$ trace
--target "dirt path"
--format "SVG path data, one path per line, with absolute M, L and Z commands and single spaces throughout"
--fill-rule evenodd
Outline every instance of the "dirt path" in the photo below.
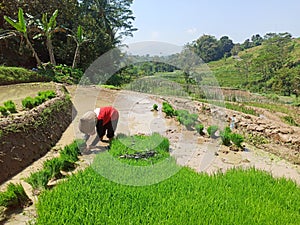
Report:
M 8 182 L 20 183 L 24 186 L 27 193 L 32 199 L 34 204 L 26 209 L 22 212 L 17 212 L 8 219 L 5 224 L 9 224 L 18 225 L 25 224 L 36 217 L 35 206 L 38 197 L 32 195 L 31 187 L 25 182 L 22 179 L 41 169 L 44 161 L 50 158 L 58 156 L 58 150 L 64 146 L 69 144 L 75 139 L 81 136 L 77 129 L 78 119 L 84 112 L 97 106 L 113 105 L 120 111 L 120 118 L 116 134 L 124 133 L 128 135 L 137 134 L 150 134 L 156 131 L 169 138 L 171 145 L 171 153 L 180 165 L 188 166 L 199 172 L 203 172 L 214 173 L 220 171 L 225 171 L 230 168 L 237 167 L 247 168 L 253 167 L 270 172 L 275 177 L 285 177 L 293 180 L 300 185 L 300 167 L 292 164 L 273 155 L 249 145 L 245 145 L 247 151 L 239 152 L 230 151 L 226 146 L 220 146 L 218 141 L 201 136 L 194 131 L 189 131 L 182 127 L 173 119 L 165 118 L 160 108 L 163 99 L 143 94 L 126 91 L 121 91 L 102 89 L 96 87 L 88 88 L 77 88 L 71 85 L 68 89 L 72 96 L 74 104 L 78 112 L 78 116 L 74 120 L 65 132 L 55 147 L 45 156 L 31 165 L 6 183 L 1 186 L 1 190 L 4 190 Z M 80 157 L 79 165 L 77 169 L 82 169 L 91 164 L 99 149 L 96 149 Z M 153 103 L 159 104 L 159 112 L 152 111 Z M 99 147 L 101 151 L 105 151 L 106 143 L 100 143 Z

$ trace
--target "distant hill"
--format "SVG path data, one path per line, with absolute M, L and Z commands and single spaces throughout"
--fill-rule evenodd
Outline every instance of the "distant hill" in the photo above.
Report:
M 297 96 L 300 95 L 300 38 L 294 39 L 286 39 L 279 37 L 274 37 L 274 38 L 264 42 L 262 45 L 247 49 L 238 53 L 237 55 L 211 62 L 207 64 L 222 87 L 229 87 L 245 89 L 255 92 L 274 93 L 288 96 L 293 94 Z M 210 80 L 204 78 L 203 82 L 209 84 Z

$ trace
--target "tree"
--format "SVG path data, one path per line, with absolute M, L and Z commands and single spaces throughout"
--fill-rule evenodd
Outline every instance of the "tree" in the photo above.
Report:
M 13 32 L 15 32 L 25 38 L 26 44 L 32 52 L 34 57 L 35 57 L 38 67 L 39 66 L 41 65 L 41 61 L 36 52 L 29 39 L 28 35 L 28 31 L 26 22 L 22 8 L 19 8 L 18 17 L 18 22 L 14 20 L 7 16 L 4 16 L 4 19 L 12 26 L 17 30 Z
M 72 68 L 75 68 L 77 65 L 77 63 L 80 58 L 80 48 L 83 44 L 88 42 L 92 40 L 86 38 L 83 34 L 83 30 L 81 26 L 79 25 L 77 29 L 76 35 L 68 35 L 73 38 L 73 39 L 76 43 L 76 48 L 72 65 Z
M 263 38 L 258 34 L 254 35 L 251 37 L 251 40 L 253 44 L 253 46 L 258 46 L 262 44 L 263 42 Z
M 231 51 L 234 45 L 232 40 L 230 40 L 228 36 L 224 36 L 220 38 L 219 43 L 219 49 L 220 47 L 219 51 L 220 57 L 221 58 L 224 56 L 228 57 L 229 55 L 230 57 Z
M 219 45 L 217 40 L 214 36 L 208 35 L 204 35 L 202 36 L 192 43 L 192 47 L 197 55 L 205 62 L 208 62 L 216 60 L 220 58 L 219 49 Z
M 39 33 L 33 38 L 39 38 L 43 36 L 46 38 L 46 46 L 48 50 L 50 61 L 51 64 L 56 65 L 56 61 L 55 59 L 53 47 L 52 40 L 53 35 L 55 32 L 62 31 L 62 29 L 58 27 L 56 27 L 56 19 L 58 14 L 58 10 L 55 10 L 48 22 L 47 13 L 43 13 L 41 22 L 40 20 L 38 20 L 36 21 L 37 25 L 37 30 Z
M 95 21 L 98 29 L 104 29 L 106 37 L 111 44 L 114 45 L 120 43 L 121 39 L 125 36 L 132 36 L 132 33 L 138 29 L 133 27 L 132 22 L 135 19 L 131 10 L 130 9 L 131 3 L 132 5 L 133 0 L 83 0 L 81 3 L 81 7 L 85 13 L 91 16 Z

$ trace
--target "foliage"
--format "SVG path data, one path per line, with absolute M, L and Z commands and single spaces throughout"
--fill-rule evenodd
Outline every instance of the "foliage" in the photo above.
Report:
M 38 92 L 38 96 L 34 97 L 26 97 L 22 100 L 22 104 L 24 108 L 31 109 L 41 104 L 46 101 L 55 97 L 56 95 L 54 91 L 48 90 L 46 91 L 44 91 Z
M 32 54 L 28 51 L 29 41 L 32 50 L 34 50 L 30 42 L 34 43 L 34 47 L 36 52 L 35 56 L 39 55 L 43 61 L 49 60 L 49 55 L 52 63 L 55 64 L 53 52 L 55 52 L 55 60 L 61 64 L 74 65 L 78 62 L 79 67 L 85 69 L 98 57 L 116 46 L 121 41 L 123 37 L 132 36 L 132 33 L 137 30 L 133 25 L 132 21 L 135 19 L 130 8 L 133 1 L 131 0 L 112 1 L 100 0 L 93 1 L 89 0 L 79 1 L 75 0 L 61 1 L 57 0 L 41 1 L 34 1 L 26 0 L 22 1 L 12 0 L 15 6 L 11 6 L 8 2 L 1 4 L 1 10 L 13 18 L 16 13 L 16 6 L 25 9 L 22 22 L 27 20 L 30 25 L 27 28 L 28 43 L 24 44 L 22 39 L 17 41 L 15 37 L 7 38 L 7 44 L 4 48 L 3 54 L 8 57 L 1 58 L 0 64 L 5 64 L 8 62 L 13 65 L 19 64 L 19 62 L 14 62 L 13 58 L 17 56 L 21 59 L 19 49 L 23 50 L 24 65 L 28 68 L 33 65 L 32 60 Z M 74 60 L 74 54 L 69 54 L 76 49 L 76 43 L 70 41 L 66 38 L 69 33 L 76 33 L 79 27 L 83 27 L 86 39 L 94 40 L 86 47 L 85 51 L 81 51 L 76 60 Z M 43 38 L 32 40 L 33 32 L 37 32 L 43 35 Z M 1 23 L 1 28 L 10 29 L 6 23 Z M 52 15 L 48 21 L 47 14 Z M 13 52 L 10 52 L 11 46 L 13 46 Z M 41 65 L 40 61 L 36 64 Z M 48 54 L 45 49 L 49 50 Z M 58 9 L 59 14 L 56 13 Z
M 158 111 L 158 105 L 157 104 L 153 104 L 153 109 L 154 111 Z
M 244 140 L 244 137 L 241 135 L 236 133 L 232 133 L 231 135 L 230 133 L 230 138 L 231 140 L 237 147 L 242 148 L 242 145 L 241 145 Z
M 207 132 L 211 138 L 214 138 L 215 136 L 216 131 L 220 128 L 216 125 L 212 125 L 207 128 Z
M 202 124 L 196 124 L 195 127 L 196 131 L 201 135 L 204 135 L 204 130 L 203 132 L 204 128 L 204 125 Z
M 180 171 L 164 181 L 155 184 L 138 187 L 118 184 L 98 174 L 93 168 L 89 168 L 69 178 L 67 182 L 62 183 L 52 190 L 48 190 L 41 195 L 37 204 L 37 224 L 114 224 L 295 224 L 300 219 L 299 212 L 300 204 L 299 199 L 300 189 L 294 182 L 283 179 L 275 179 L 268 173 L 254 169 L 243 170 L 239 169 L 232 169 L 224 174 L 220 173 L 210 176 L 204 173 L 197 173 L 185 166 Z
M 50 177 L 48 178 L 54 178 L 52 177 L 59 178 L 62 176 L 61 171 L 63 164 L 63 160 L 60 158 L 52 158 L 54 159 L 50 159 L 44 162 L 43 167 L 44 170 L 47 171 L 48 174 L 50 174 Z
M 17 184 L 9 183 L 5 192 L 0 192 L 0 206 L 11 207 L 21 207 L 27 205 L 30 201 L 29 197 L 27 195 L 24 190 L 23 186 L 21 184 Z
M 294 117 L 288 116 L 284 116 L 283 119 L 284 121 L 288 123 L 288 124 L 292 126 L 296 126 L 299 127 L 300 125 L 292 118 Z
M 83 75 L 83 71 L 81 69 L 73 68 L 69 66 L 65 65 L 60 65 L 54 66 L 50 64 L 47 65 L 39 68 L 38 73 L 50 79 L 55 82 L 59 83 L 74 84 L 78 84 L 80 80 Z
M 4 107 L 11 113 L 17 113 L 16 107 L 15 103 L 11 100 L 7 100 L 9 101 L 4 102 Z
M 198 115 L 196 114 L 191 114 L 186 110 L 176 110 L 176 112 L 175 113 L 178 121 L 185 126 L 186 126 L 187 129 L 191 129 L 195 124 L 198 119 Z
M 32 173 L 31 174 L 29 177 L 25 178 L 25 181 L 31 185 L 33 189 L 37 189 L 41 190 L 46 189 L 49 181 L 51 177 L 50 171 L 46 170 L 43 170 L 39 171 Z
M 246 134 L 245 136 L 245 140 L 248 142 L 252 143 L 254 146 L 259 147 L 261 145 L 269 143 L 268 139 L 261 135 L 257 134 L 253 134 L 249 133 L 251 134 Z
M 171 105 L 167 102 L 163 102 L 162 107 L 162 113 L 163 111 L 166 115 L 167 116 L 172 117 L 176 115 L 176 112 Z
M 222 144 L 226 146 L 230 146 L 231 144 L 231 135 L 232 135 L 230 127 L 225 127 L 223 131 L 220 131 L 220 135 L 222 142 Z
M 33 71 L 18 67 L 12 67 L 0 66 L 0 85 L 5 85 L 21 83 L 33 82 L 37 82 L 50 81 L 50 79 L 48 79 L 44 76 L 42 76 L 39 74 Z
M 62 176 L 61 171 L 70 171 L 76 168 L 75 167 L 74 163 L 78 160 L 78 155 L 80 155 L 80 148 L 84 142 L 83 140 L 74 140 L 72 143 L 66 146 L 60 151 L 60 155 L 58 158 L 54 158 L 50 160 L 45 161 L 43 165 L 43 169 L 34 173 L 30 173 L 32 174 L 24 180 L 28 183 L 35 189 L 43 190 L 48 188 L 48 183 L 51 178 L 59 178 Z
M 111 146 L 109 153 L 123 162 L 125 162 L 131 165 L 137 165 L 141 166 L 150 165 L 161 161 L 169 156 L 169 146 L 170 144 L 168 139 L 164 137 L 157 133 L 153 133 L 153 134 L 149 136 L 139 135 L 130 136 L 122 135 L 118 137 L 112 141 Z M 146 157 L 142 157 L 146 154 L 152 152 Z M 129 157 L 134 156 L 136 157 Z
M 19 8 L 18 15 L 18 21 L 16 21 L 8 16 L 5 15 L 4 18 L 16 31 L 19 34 L 25 39 L 27 45 L 33 54 L 36 60 L 36 62 L 38 66 L 41 65 L 41 61 L 36 52 L 29 39 L 28 31 L 27 26 L 28 26 L 27 22 L 24 17 L 23 9 L 21 8 Z M 10 37 L 10 36 L 11 35 L 7 36 Z
M 2 106 L 0 106 L 0 113 L 3 114 L 1 115 L 5 117 L 9 115 L 9 113 L 6 107 Z

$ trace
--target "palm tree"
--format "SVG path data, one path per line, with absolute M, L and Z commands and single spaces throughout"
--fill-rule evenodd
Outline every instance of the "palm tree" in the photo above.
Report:
M 2 35 L 0 38 L 0 39 L 9 37 L 13 35 L 13 33 L 18 34 L 25 38 L 26 44 L 32 52 L 34 57 L 35 57 L 38 67 L 39 66 L 41 65 L 41 61 L 37 54 L 28 37 L 28 32 L 27 25 L 22 8 L 19 8 L 18 15 L 18 21 L 16 21 L 7 16 L 4 16 L 4 19 L 12 26 L 17 30 L 6 33 L 6 35 Z

